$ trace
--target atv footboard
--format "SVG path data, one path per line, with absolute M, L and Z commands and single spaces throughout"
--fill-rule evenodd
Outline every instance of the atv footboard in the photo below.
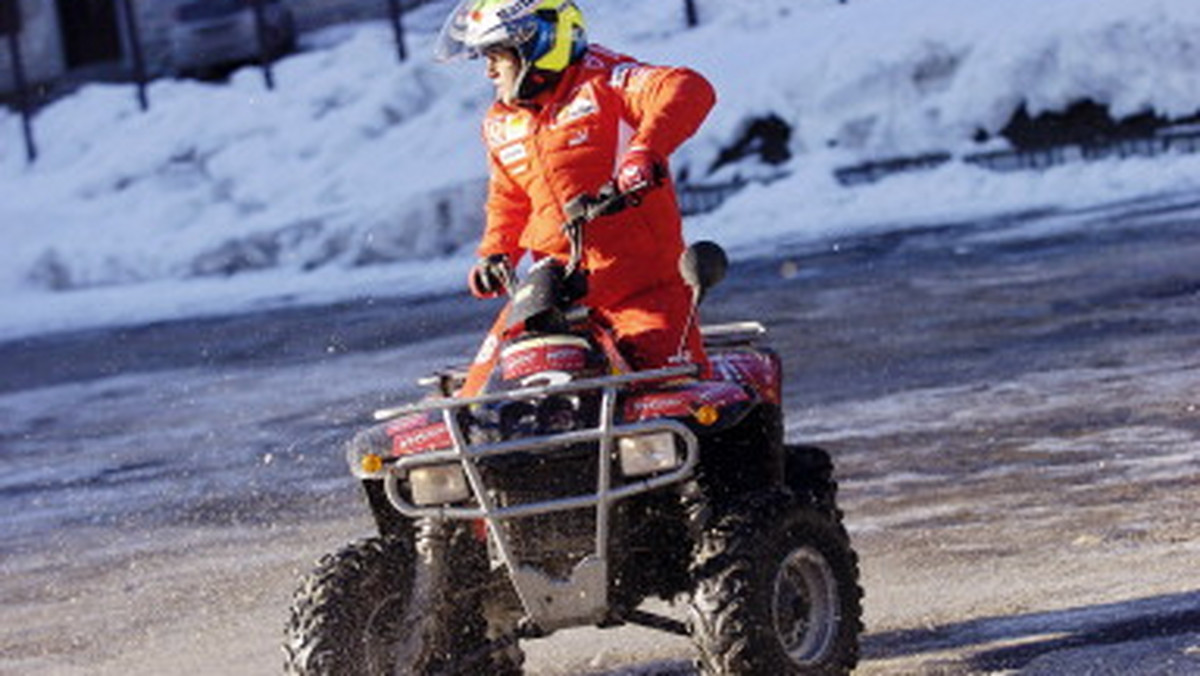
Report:
M 449 447 L 387 458 L 367 476 L 359 459 L 359 477 L 382 479 L 387 499 L 401 514 L 413 518 L 482 520 L 500 560 L 506 567 L 529 620 L 542 631 L 604 622 L 609 611 L 609 522 L 616 502 L 688 480 L 695 473 L 700 453 L 697 437 L 684 423 L 668 418 L 619 423 L 618 398 L 630 386 L 694 375 L 694 366 L 652 370 L 520 389 L 469 398 L 440 398 L 376 414 L 389 417 L 439 413 L 448 436 Z M 471 428 L 477 411 L 521 401 L 533 406 L 554 397 L 590 396 L 599 398 L 596 424 L 550 434 L 477 442 Z M 509 525 L 520 519 L 567 521 L 583 510 L 590 511 L 595 522 L 590 551 L 564 570 L 552 570 L 526 561 Z M 497 464 L 517 469 L 553 466 L 572 475 L 567 494 L 515 503 L 498 498 L 504 493 L 488 481 Z M 464 484 L 458 498 L 434 504 L 425 496 L 418 496 L 410 481 L 419 472 L 442 472 L 445 482 Z M 633 469 L 625 463 L 629 456 L 656 443 L 658 463 Z M 540 479 L 536 472 L 525 481 L 534 484 Z

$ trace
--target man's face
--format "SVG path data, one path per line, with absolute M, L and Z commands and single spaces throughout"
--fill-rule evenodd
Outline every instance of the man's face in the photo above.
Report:
M 487 65 L 486 72 L 495 89 L 497 100 L 511 105 L 516 97 L 517 82 L 521 68 L 519 56 L 511 49 L 492 49 L 485 52 L 485 56 Z

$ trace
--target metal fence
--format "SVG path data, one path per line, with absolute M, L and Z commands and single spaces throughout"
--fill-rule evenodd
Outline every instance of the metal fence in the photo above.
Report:
M 15 103 L 22 120 L 22 131 L 28 163 L 36 160 L 38 152 L 33 129 L 33 118 L 36 106 L 27 77 L 20 39 L 24 28 L 20 0 L 0 0 L 0 39 L 7 43 L 15 90 Z M 142 48 L 143 38 L 131 0 L 115 0 L 129 49 L 130 72 L 129 79 L 136 85 L 136 96 L 143 111 L 149 109 L 150 101 L 147 93 L 148 71 Z M 406 12 L 437 0 L 378 0 L 386 4 L 386 15 L 394 33 L 398 60 L 404 62 L 408 57 L 403 17 Z M 253 9 L 258 40 L 258 63 L 262 71 L 265 88 L 274 90 L 275 82 L 273 67 L 274 59 L 268 48 L 264 14 L 264 0 L 248 0 Z M 698 25 L 700 19 L 695 0 L 684 0 L 684 20 L 689 28 Z
M 34 135 L 33 118 L 39 104 L 34 99 L 34 93 L 28 78 L 26 58 L 22 51 L 22 35 L 27 27 L 23 19 L 20 0 L 0 0 L 0 39 L 7 44 L 9 60 L 14 88 L 13 100 L 22 120 L 22 132 L 28 162 L 33 163 L 39 153 Z M 144 36 L 137 20 L 137 14 L 131 0 L 115 0 L 114 8 L 124 35 L 129 66 L 128 78 L 135 86 L 136 94 L 141 110 L 147 110 L 151 103 L 147 94 L 148 70 L 143 50 Z M 262 71 L 265 87 L 270 90 L 275 88 L 274 65 L 275 57 L 270 50 L 265 15 L 265 0 L 248 0 L 253 12 L 256 28 L 258 57 L 257 62 Z M 408 58 L 403 17 L 404 13 L 436 0 L 376 0 L 381 3 L 394 33 L 398 59 L 402 62 Z
M 685 216 L 696 215 L 710 212 L 716 209 L 728 198 L 742 189 L 749 183 L 740 179 L 734 181 L 712 184 L 686 184 L 678 185 L 676 192 L 681 213 Z
M 1070 163 L 1133 158 L 1147 158 L 1170 154 L 1200 154 L 1200 125 L 1185 125 L 1176 127 L 1166 127 L 1151 135 L 1097 140 L 1084 143 L 1066 144 L 1027 149 L 968 154 L 958 158 L 960 162 L 999 172 L 1042 170 Z M 913 156 L 873 161 L 835 169 L 834 176 L 842 186 L 851 187 L 876 182 L 893 175 L 930 170 L 954 162 L 956 158 L 946 151 Z M 704 214 L 715 210 L 727 199 L 752 183 L 764 183 L 786 177 L 785 171 L 766 181 L 737 180 L 711 184 L 679 184 L 677 190 L 681 212 L 686 216 Z
M 961 162 L 1000 172 L 1027 170 L 1041 170 L 1070 163 L 1139 157 L 1153 157 L 1171 153 L 1191 154 L 1200 152 L 1200 125 L 1165 126 L 1149 135 L 1103 138 L 1077 143 L 1067 143 L 1042 147 L 967 154 L 958 158 Z M 932 153 L 911 157 L 874 161 L 837 169 L 834 173 L 840 184 L 848 186 L 874 182 L 891 175 L 936 168 L 956 160 L 950 153 Z

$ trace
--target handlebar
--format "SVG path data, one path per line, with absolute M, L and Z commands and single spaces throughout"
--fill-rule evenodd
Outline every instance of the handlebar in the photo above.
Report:
M 614 183 L 610 182 L 602 186 L 594 195 L 585 193 L 578 196 L 567 202 L 563 210 L 568 219 L 562 226 L 565 231 L 583 226 L 601 216 L 614 214 L 632 205 L 631 194 L 620 192 Z
M 566 272 L 568 276 L 576 271 L 582 261 L 583 233 L 584 226 L 602 216 L 615 214 L 631 206 L 636 206 L 636 200 L 631 193 L 621 192 L 614 182 L 609 182 L 600 188 L 594 195 L 585 193 L 574 198 L 566 203 L 564 210 L 567 219 L 561 227 L 570 242 L 571 250 Z
M 582 261 L 583 237 L 584 226 L 600 217 L 617 213 L 631 206 L 637 206 L 638 200 L 633 194 L 619 191 L 614 181 L 604 184 L 595 194 L 584 193 L 568 201 L 564 206 L 564 214 L 567 220 L 560 226 L 570 243 L 570 254 L 566 268 L 566 277 L 577 271 Z M 513 298 L 519 283 L 515 270 L 510 265 L 504 276 L 503 284 L 506 295 Z

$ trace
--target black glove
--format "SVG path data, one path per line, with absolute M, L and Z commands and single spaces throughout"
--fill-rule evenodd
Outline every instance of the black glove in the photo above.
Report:
M 507 292 L 508 286 L 515 281 L 513 268 L 506 254 L 493 254 L 479 260 L 472 268 L 469 274 L 468 282 L 471 293 L 478 298 L 492 298 Z

